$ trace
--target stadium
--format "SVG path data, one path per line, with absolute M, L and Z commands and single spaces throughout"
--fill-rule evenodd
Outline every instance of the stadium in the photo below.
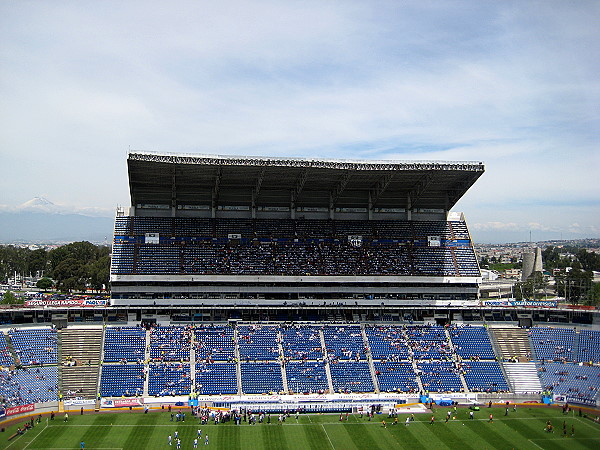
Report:
M 486 170 L 482 162 L 381 161 L 243 157 L 132 152 L 127 160 L 131 206 L 117 209 L 112 250 L 110 305 L 101 300 L 68 304 L 42 304 L 23 310 L 2 310 L 0 393 L 3 403 L 3 443 L 9 448 L 76 448 L 85 440 L 88 448 L 164 448 L 178 425 L 185 446 L 191 447 L 199 422 L 218 447 L 305 448 L 464 447 L 509 448 L 597 448 L 600 375 L 600 315 L 597 310 L 551 307 L 540 301 L 488 305 L 480 300 L 481 274 L 465 215 L 451 210 Z M 174 415 L 188 414 L 186 425 L 171 424 Z M 568 442 L 559 440 L 563 421 Z M 554 420 L 556 434 L 546 425 Z M 471 420 L 467 408 L 478 416 Z

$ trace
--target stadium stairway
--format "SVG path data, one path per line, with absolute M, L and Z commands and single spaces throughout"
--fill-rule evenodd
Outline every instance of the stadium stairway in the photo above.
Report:
M 289 394 L 289 391 L 287 379 L 287 373 L 285 367 L 285 365 L 281 363 L 283 360 L 284 352 L 282 344 L 283 338 L 279 330 L 277 333 L 277 341 L 278 353 L 281 357 L 279 358 L 280 362 L 280 366 L 282 375 L 282 380 L 284 391 Z
M 368 364 L 375 392 L 380 394 L 379 382 L 376 374 L 372 356 L 368 339 L 365 329 L 364 324 L 361 324 L 361 331 L 363 342 L 364 348 L 367 349 L 366 354 Z
M 332 378 L 327 349 L 325 342 L 324 334 L 322 330 L 319 330 L 320 341 L 321 343 L 321 347 L 323 350 L 323 357 L 326 362 L 325 366 L 325 370 L 327 378 L 329 390 L 330 394 L 334 392 L 333 387 L 333 383 Z
M 144 367 L 146 371 L 149 367 L 148 364 L 150 360 L 150 354 L 151 330 L 146 330 L 145 343 L 145 365 Z M 148 397 L 149 393 L 149 370 L 144 378 L 143 395 Z
M 234 350 L 234 355 L 236 363 L 236 379 L 237 383 L 238 395 L 242 395 L 242 388 L 241 365 L 241 360 L 239 348 L 239 334 L 236 326 L 234 330 L 234 343 L 235 341 Z
M 60 389 L 66 397 L 81 397 L 91 399 L 96 398 L 99 375 L 99 367 L 102 353 L 103 331 L 102 327 L 87 327 L 83 328 L 67 328 L 60 331 L 61 364 L 65 362 L 67 357 L 76 362 L 76 366 L 66 366 L 62 364 L 59 368 L 60 374 Z
M 452 360 L 455 362 L 459 361 L 458 360 L 458 356 L 453 342 L 452 341 L 451 336 L 449 331 L 446 327 L 444 330 L 447 341 L 452 351 Z M 464 375 L 461 371 L 458 375 L 460 380 L 463 387 L 463 391 L 466 392 L 470 392 L 469 388 Z
M 534 362 L 526 362 L 524 363 L 505 363 L 503 364 L 509 386 L 513 392 L 518 394 L 529 393 L 537 393 L 542 391 L 541 383 L 538 375 L 537 368 Z
M 508 360 L 517 357 L 521 363 L 531 361 L 532 352 L 528 334 L 526 330 L 518 327 L 490 327 L 488 329 L 496 354 L 500 360 Z

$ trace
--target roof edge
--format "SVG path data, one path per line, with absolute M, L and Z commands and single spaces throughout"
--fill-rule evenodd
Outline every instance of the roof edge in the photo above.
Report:
M 483 172 L 485 168 L 483 162 L 467 161 L 432 161 L 410 160 L 371 160 L 307 158 L 285 157 L 245 156 L 174 153 L 167 152 L 129 151 L 128 156 L 128 161 L 137 161 L 176 164 L 240 166 L 262 166 L 285 167 L 317 168 L 355 170 L 455 170 Z

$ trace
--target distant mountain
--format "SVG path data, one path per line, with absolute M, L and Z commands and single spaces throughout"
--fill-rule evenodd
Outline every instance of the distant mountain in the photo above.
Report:
M 33 208 L 21 208 L 17 211 L 0 211 L 0 242 L 5 243 L 28 242 L 33 243 L 38 242 L 43 243 L 66 242 L 85 240 L 97 243 L 110 242 L 112 238 L 114 219 L 106 217 L 94 217 L 77 214 L 69 214 L 53 212 L 52 202 L 45 204 L 41 202 L 33 205 Z

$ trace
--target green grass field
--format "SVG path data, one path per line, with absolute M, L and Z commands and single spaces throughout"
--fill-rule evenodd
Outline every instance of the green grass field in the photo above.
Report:
M 600 448 L 600 426 L 575 414 L 564 415 L 558 408 L 522 407 L 516 412 L 504 417 L 504 408 L 484 408 L 475 414 L 475 420 L 468 420 L 468 409 L 458 409 L 457 419 L 444 423 L 447 407 L 435 410 L 436 424 L 429 425 L 430 414 L 417 414 L 416 421 L 407 426 L 403 425 L 406 415 L 399 415 L 399 425 L 392 425 L 386 415 L 379 415 L 372 421 L 351 415 L 348 421 L 339 422 L 339 415 L 301 415 L 297 423 L 293 416 L 282 425 L 277 424 L 276 415 L 272 416 L 272 423 L 236 426 L 232 423 L 201 426 L 203 434 L 209 433 L 209 445 L 205 447 L 203 438 L 197 448 L 240 449 L 344 449 L 394 449 L 399 448 L 422 449 L 552 449 L 559 448 L 580 449 Z M 193 440 L 199 427 L 197 421 L 189 416 L 185 423 L 170 422 L 167 410 L 144 414 L 139 412 L 71 414 L 67 424 L 59 414 L 54 421 L 44 420 L 32 430 L 8 442 L 8 437 L 16 431 L 16 424 L 0 435 L 0 447 L 10 449 L 79 449 L 83 439 L 86 449 L 122 450 L 137 449 L 176 449 L 167 445 L 167 436 L 178 430 L 182 449 L 191 449 Z M 546 420 L 551 420 L 555 427 L 555 433 L 544 432 Z M 568 436 L 563 438 L 563 421 L 567 422 Z M 487 423 L 490 410 L 494 415 L 494 423 Z M 571 425 L 575 425 L 575 436 L 571 437 Z M 381 420 L 388 422 L 387 428 L 382 427 Z

